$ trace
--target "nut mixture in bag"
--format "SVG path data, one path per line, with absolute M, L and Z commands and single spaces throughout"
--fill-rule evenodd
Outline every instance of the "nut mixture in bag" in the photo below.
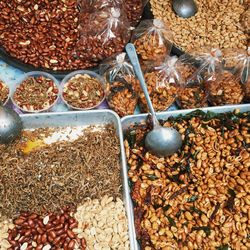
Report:
M 196 75 L 198 62 L 192 57 L 190 57 L 186 55 L 183 55 L 178 59 L 176 67 L 181 76 L 181 82 L 178 94 L 177 102 L 181 109 L 188 109 L 204 107 L 208 106 L 207 98 L 207 94 L 203 85 L 202 78 L 201 80 L 197 74 Z
M 111 109 L 118 113 L 119 116 L 121 117 L 134 114 L 137 103 L 138 98 L 137 94 L 140 89 L 139 81 L 137 80 L 132 66 L 126 57 L 126 53 L 121 53 L 114 57 L 115 58 L 108 59 L 100 65 L 100 73 L 105 77 L 107 84 L 107 89 L 106 93 L 107 97 L 107 101 Z
M 143 61 L 147 61 L 156 62 L 157 65 L 163 62 L 167 55 L 169 55 L 173 44 L 169 41 L 172 41 L 172 33 L 168 29 L 163 22 L 157 19 L 153 20 L 146 20 L 142 21 L 139 25 L 134 31 L 132 35 L 132 41 L 136 48 L 138 54 Z
M 117 78 L 115 82 L 107 84 L 107 101 L 111 109 L 115 111 L 120 117 L 123 117 L 127 115 L 133 115 L 137 104 L 137 95 L 132 86 L 132 85 L 125 81 L 125 79 L 121 79 Z
M 132 26 L 136 26 L 139 22 L 141 18 L 144 8 L 145 5 L 147 4 L 148 0 L 124 0 L 124 7 L 129 21 Z
M 189 109 L 207 107 L 208 105 L 208 95 L 201 79 L 199 79 L 197 75 L 195 75 L 189 79 L 188 80 L 188 81 L 181 84 L 178 93 L 177 104 L 183 109 Z
M 228 71 L 224 71 L 220 73 L 216 73 L 212 76 L 209 79 L 205 80 L 205 85 L 209 95 L 209 102 L 213 105 L 219 106 L 223 105 L 232 104 L 240 104 L 242 101 L 244 97 L 243 89 L 241 84 L 240 82 L 240 78 Z
M 123 9 L 128 19 L 128 20 L 132 26 L 136 26 L 140 20 L 144 9 L 144 7 L 148 1 L 149 0 L 91 0 L 81 0 L 80 2 L 80 6 L 82 10 L 83 14 L 84 13 L 88 12 L 89 13 L 106 9 L 113 8 L 111 7 Z
M 98 62 L 103 60 L 119 52 L 123 51 L 124 47 L 130 39 L 130 26 L 126 16 L 120 8 L 112 8 L 99 11 L 89 14 L 87 23 L 80 26 L 81 31 L 81 35 L 79 40 L 75 51 L 75 55 L 80 58 L 84 58 L 94 62 Z
M 212 48 L 208 48 L 201 53 L 197 56 L 201 63 L 197 73 L 198 79 L 202 79 L 204 81 L 204 85 L 208 93 L 208 99 L 211 104 L 221 106 L 219 105 L 236 104 L 240 104 L 244 97 L 242 88 L 239 77 L 232 73 L 223 69 L 223 55 L 221 50 Z
M 178 86 L 180 80 L 180 76 L 176 70 L 175 66 L 176 60 L 177 62 L 177 57 L 167 57 L 164 63 L 160 66 L 148 71 L 145 75 L 145 79 L 147 86 L 148 91 L 155 111 L 163 111 L 168 109 L 175 101 L 177 96 Z M 140 90 L 139 99 L 139 105 L 142 112 L 149 112 L 148 107 L 144 93 Z
M 246 102 L 250 102 L 250 52 L 250 48 L 249 46 L 247 51 L 237 50 L 227 50 L 224 54 L 224 64 L 226 68 L 230 64 L 232 68 L 233 66 L 233 71 L 236 75 L 240 77 L 240 80 L 243 85 L 244 95 L 244 101 Z

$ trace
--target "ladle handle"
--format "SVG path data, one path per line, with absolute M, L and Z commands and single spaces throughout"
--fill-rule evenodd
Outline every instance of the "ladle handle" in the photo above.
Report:
M 150 112 L 152 116 L 154 125 L 155 126 L 159 125 L 159 123 L 154 110 L 149 94 L 147 88 L 144 77 L 142 72 L 137 54 L 135 47 L 132 43 L 128 43 L 126 46 L 126 51 L 133 67 L 136 75 L 140 83 L 142 89 L 144 93 L 148 106 Z

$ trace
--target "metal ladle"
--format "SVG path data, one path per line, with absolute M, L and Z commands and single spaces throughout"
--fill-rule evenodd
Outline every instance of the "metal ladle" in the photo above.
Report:
M 133 66 L 138 79 L 139 79 L 141 87 L 143 91 L 153 120 L 153 130 L 148 133 L 145 139 L 145 145 L 148 150 L 154 154 L 162 157 L 172 155 L 180 149 L 182 145 L 182 140 L 181 136 L 179 132 L 173 128 L 167 127 L 163 127 L 160 125 L 155 113 L 147 88 L 139 62 L 137 55 L 136 50 L 133 44 L 129 43 L 126 47 L 127 54 Z
M 177 15 L 184 18 L 188 18 L 195 15 L 198 10 L 197 5 L 194 0 L 173 0 L 172 6 Z
M 0 144 L 7 144 L 13 141 L 18 137 L 21 135 L 21 130 L 22 132 L 23 126 L 22 121 L 18 114 L 13 110 L 9 108 L 5 107 L 3 107 L 0 103 Z

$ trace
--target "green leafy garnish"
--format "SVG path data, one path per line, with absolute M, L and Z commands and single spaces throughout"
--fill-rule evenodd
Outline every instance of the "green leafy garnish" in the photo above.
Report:
M 196 231 L 203 230 L 206 234 L 206 236 L 209 236 L 211 233 L 211 228 L 207 226 L 202 226 L 200 227 L 192 227 L 192 231 Z
M 222 245 L 222 246 L 215 248 L 218 250 L 229 250 L 229 246 L 227 245 Z
M 175 223 L 174 219 L 169 216 L 166 216 L 171 226 L 172 226 L 176 227 L 176 223 Z
M 198 196 L 196 195 L 192 195 L 192 196 L 188 198 L 187 202 L 190 202 L 188 203 L 196 201 L 198 198 Z

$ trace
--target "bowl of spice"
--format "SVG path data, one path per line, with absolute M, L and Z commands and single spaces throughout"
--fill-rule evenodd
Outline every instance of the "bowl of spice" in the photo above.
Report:
M 86 70 L 79 70 L 73 72 L 69 74 L 63 79 L 62 84 L 62 98 L 65 103 L 70 109 L 77 110 L 86 110 L 93 109 L 97 107 L 104 101 L 105 97 L 105 80 L 101 76 L 94 72 Z
M 0 79 L 0 104 L 4 105 L 8 102 L 10 94 L 10 90 L 8 86 Z
M 27 73 L 17 86 L 11 98 L 14 105 L 19 109 L 24 112 L 35 113 L 41 112 L 48 111 L 56 104 L 59 97 L 59 93 L 60 91 L 58 81 L 51 75 L 47 73 L 38 71 L 37 71 Z

